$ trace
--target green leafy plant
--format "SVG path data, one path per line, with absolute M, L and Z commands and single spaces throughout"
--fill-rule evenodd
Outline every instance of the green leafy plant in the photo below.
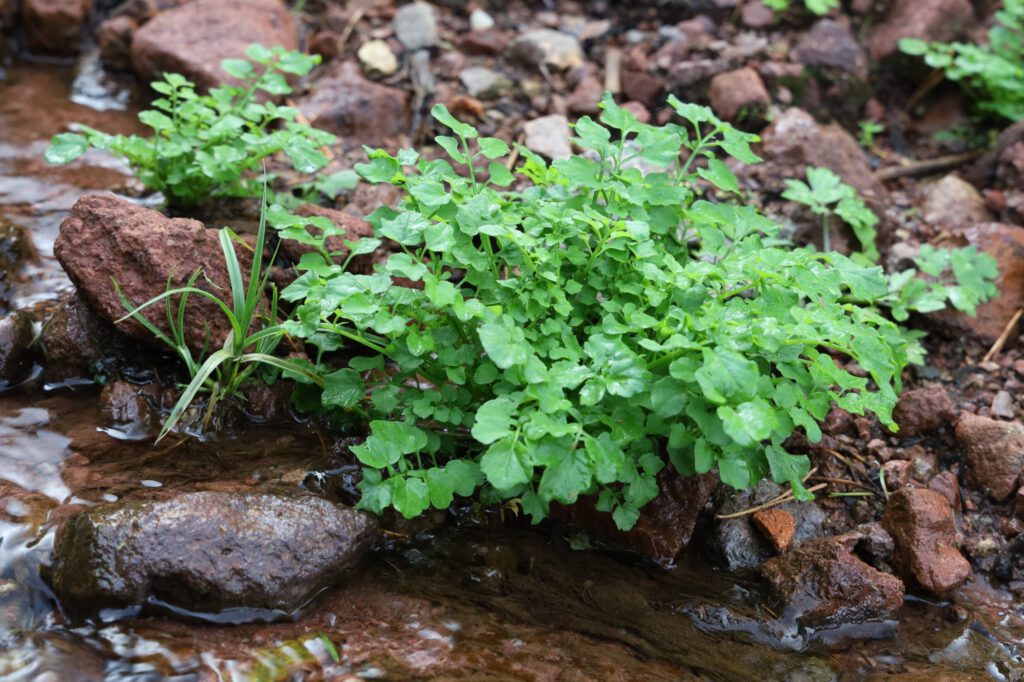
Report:
M 876 136 L 886 131 L 885 125 L 874 121 L 866 120 L 859 123 L 858 143 L 864 148 L 869 150 L 875 148 Z
M 863 256 L 871 262 L 877 262 L 879 255 L 876 244 L 878 218 L 857 194 L 855 189 L 843 182 L 841 178 L 828 168 L 810 167 L 807 170 L 807 182 L 795 179 L 786 180 L 787 189 L 782 194 L 783 198 L 806 205 L 822 220 L 823 247 L 825 251 L 831 251 L 829 219 L 834 214 L 851 227 L 861 246 Z
M 803 3 L 807 10 L 816 15 L 822 16 L 839 7 L 839 0 L 804 0 Z M 777 12 L 783 12 L 788 10 L 792 4 L 792 0 L 763 0 L 764 5 Z
M 946 77 L 961 82 L 978 100 L 980 109 L 1013 120 L 1024 120 L 1024 7 L 1024 0 L 1004 0 L 1002 9 L 995 14 L 996 22 L 988 32 L 988 44 L 978 45 L 956 42 L 947 44 L 906 38 L 900 41 L 900 49 L 907 54 L 924 57 L 926 63 L 933 68 L 945 70 Z
M 743 489 L 769 475 L 804 499 L 809 459 L 785 451 L 783 443 L 799 427 L 814 441 L 833 402 L 857 415 L 871 410 L 890 428 L 903 367 L 921 351 L 912 337 L 874 306 L 891 295 L 891 282 L 882 270 L 835 253 L 789 248 L 776 238 L 778 227 L 751 207 L 701 198 L 709 185 L 725 196 L 740 189 L 722 154 L 748 164 L 760 161 L 748 145 L 757 139 L 717 119 L 709 108 L 668 100 L 683 122 L 658 127 L 641 123 L 606 94 L 599 121 L 584 117 L 575 124 L 575 144 L 590 152 L 550 164 L 522 148 L 521 189 L 504 161 L 511 150 L 435 105 L 432 115 L 452 132 L 436 139 L 463 173 L 444 159 L 424 160 L 414 151 L 369 150 L 369 162 L 356 168 L 366 182 L 395 184 L 406 192 L 399 209 L 380 208 L 369 217 L 379 235 L 396 249 L 372 276 L 349 273 L 322 248 L 301 258 L 300 275 L 281 295 L 298 305 L 285 329 L 326 353 L 356 342 L 367 350 L 340 368 L 321 363 L 323 386 L 300 385 L 296 400 L 325 409 L 360 410 L 371 416 L 369 438 L 352 450 L 363 465 L 361 507 L 378 512 L 389 506 L 409 517 L 478 492 L 484 502 L 517 501 L 536 521 L 547 516 L 551 503 L 571 504 L 590 494 L 621 528 L 630 528 L 658 490 L 655 476 L 668 463 L 684 475 L 715 470 L 726 484 Z M 847 371 L 836 357 L 856 362 L 864 373 Z
M 167 418 L 157 440 L 160 440 L 175 427 L 200 393 L 208 393 L 206 419 L 207 423 L 219 399 L 238 395 L 242 387 L 261 366 L 272 373 L 280 371 L 295 379 L 322 386 L 322 378 L 301 362 L 278 358 L 273 353 L 285 335 L 285 328 L 278 323 L 278 297 L 276 288 L 272 287 L 269 303 L 265 299 L 270 273 L 263 269 L 263 252 L 266 241 L 266 205 L 264 200 L 248 278 L 244 279 L 235 247 L 250 248 L 226 227 L 218 232 L 230 284 L 230 301 L 222 300 L 218 295 L 195 285 L 203 274 L 201 270 L 194 271 L 184 287 L 172 288 L 169 283 L 165 292 L 139 305 L 132 304 L 114 281 L 127 313 L 120 321 L 133 318 L 174 351 L 184 363 L 191 379 Z M 222 347 L 206 356 L 204 351 L 194 354 L 185 335 L 185 314 L 190 295 L 204 297 L 214 302 L 231 326 Z M 161 301 L 165 303 L 169 334 L 165 332 L 142 314 L 143 310 Z
M 283 151 L 299 173 L 312 173 L 325 167 L 328 159 L 319 148 L 336 140 L 334 136 L 298 121 L 298 110 L 277 104 L 271 99 L 292 92 L 285 75 L 304 76 L 320 61 L 320 57 L 253 44 L 247 50 L 248 59 L 224 59 L 222 69 L 240 82 L 236 85 L 224 84 L 203 95 L 196 93 L 194 84 L 179 74 L 170 73 L 150 85 L 161 96 L 153 102 L 153 109 L 139 113 L 139 120 L 154 131 L 151 137 L 112 135 L 79 124 L 80 132 L 55 135 L 44 156 L 49 163 L 62 164 L 75 160 L 92 147 L 125 159 L 147 188 L 162 192 L 171 204 L 187 206 L 222 197 L 259 197 L 262 180 L 258 175 L 263 160 Z

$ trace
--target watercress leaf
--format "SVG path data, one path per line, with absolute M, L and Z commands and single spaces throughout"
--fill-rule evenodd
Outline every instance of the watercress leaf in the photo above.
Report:
M 358 404 L 363 398 L 365 394 L 365 385 L 359 373 L 354 370 L 346 368 L 331 373 L 324 376 L 324 388 L 322 398 L 323 406 L 328 407 L 335 406 L 345 408 L 351 408 Z
M 498 490 L 508 490 L 528 482 L 531 478 L 531 467 L 525 463 L 520 452 L 520 448 L 514 437 L 506 437 L 491 444 L 480 458 L 480 468 L 489 483 Z
M 510 152 L 510 148 L 506 142 L 498 138 L 490 137 L 483 137 L 478 140 L 479 149 L 481 154 L 490 161 L 504 156 Z
M 46 151 L 44 157 L 47 163 L 54 164 L 61 164 L 70 163 L 84 154 L 89 149 L 89 142 L 84 135 L 73 133 L 63 133 L 55 135 Z
M 513 415 L 519 404 L 508 396 L 502 396 L 484 403 L 476 412 L 474 425 L 471 431 L 474 438 L 482 444 L 488 445 L 506 436 L 511 432 L 513 424 Z

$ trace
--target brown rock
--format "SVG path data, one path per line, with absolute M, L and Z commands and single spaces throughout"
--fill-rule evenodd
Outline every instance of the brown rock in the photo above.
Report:
M 1004 501 L 1016 490 L 1018 481 L 1024 471 L 1024 425 L 1014 422 L 1002 422 L 965 412 L 956 423 L 956 437 L 965 446 L 968 465 L 968 482 L 976 488 L 986 491 L 997 501 Z
M 347 146 L 370 145 L 382 145 L 388 140 L 408 132 L 410 125 L 409 96 L 404 90 L 379 84 L 364 78 L 357 64 L 353 61 L 347 61 L 338 65 L 331 74 L 319 79 L 312 94 L 299 101 L 298 107 L 313 125 L 343 137 Z
M 640 510 L 640 518 L 631 530 L 624 533 L 617 528 L 610 513 L 596 511 L 593 497 L 583 497 L 573 506 L 552 505 L 552 514 L 600 539 L 628 548 L 665 566 L 672 565 L 678 555 L 689 543 L 698 520 L 718 481 L 711 475 L 683 477 L 667 466 L 658 476 L 660 494 Z
M 886 489 L 891 492 L 905 487 L 911 482 L 913 465 L 909 460 L 893 459 L 883 464 L 881 470 L 885 478 Z
M 711 80 L 709 95 L 711 107 L 718 116 L 726 120 L 734 121 L 742 114 L 759 111 L 771 101 L 763 82 L 757 72 L 747 67 L 715 75 Z
M 775 23 L 776 19 L 775 12 L 758 0 L 752 0 L 745 3 L 741 12 L 741 20 L 745 26 L 756 29 L 761 28 L 765 28 Z
M 568 100 L 569 111 L 575 114 L 596 114 L 599 110 L 598 106 L 604 93 L 604 87 L 601 81 L 595 76 L 588 76 L 580 80 Z
M 804 627 L 834 627 L 842 625 L 894 619 L 902 606 L 904 589 L 901 581 L 896 577 L 876 570 L 854 555 L 852 551 L 858 540 L 856 535 L 813 539 L 781 556 L 770 559 L 762 564 L 759 571 L 775 592 L 787 605 L 787 610 L 796 611 L 797 622 Z
M 895 0 L 884 20 L 872 28 L 868 36 L 866 44 L 874 60 L 881 60 L 898 51 L 898 41 L 903 38 L 915 38 L 931 41 L 947 42 L 963 34 L 974 26 L 975 20 L 972 6 L 970 0 Z
M 353 242 L 374 236 L 373 228 L 367 221 L 340 211 L 311 204 L 303 204 L 295 212 L 298 216 L 309 217 L 325 217 L 341 230 L 342 234 L 329 237 L 326 241 L 327 248 L 336 255 L 337 262 L 345 262 L 351 250 L 345 245 L 345 241 Z M 282 239 L 281 244 L 281 253 L 294 263 L 298 262 L 304 254 L 311 253 L 315 250 L 313 246 L 304 244 L 292 239 Z M 353 258 L 348 267 L 349 271 L 362 274 L 369 274 L 372 270 L 373 254 L 363 254 Z M 319 228 L 311 225 L 306 228 L 313 234 L 320 234 Z
M 807 166 L 819 166 L 829 168 L 861 193 L 862 198 L 876 203 L 884 194 L 884 188 L 875 177 L 863 151 L 855 139 L 844 129 L 835 124 L 819 125 L 809 113 L 796 108 L 789 108 L 762 133 L 764 155 L 770 164 L 771 179 L 781 187 L 785 178 L 804 178 Z
M 16 384 L 27 378 L 32 368 L 34 356 L 32 345 L 35 336 L 31 317 L 27 313 L 20 311 L 14 311 L 0 319 L 0 389 Z
M 40 338 L 45 360 L 45 376 L 47 381 L 56 382 L 73 377 L 91 376 L 96 365 L 114 349 L 116 334 L 109 323 L 101 319 L 76 293 L 63 302 L 43 325 Z
M 484 30 L 472 31 L 463 36 L 461 42 L 462 49 L 467 55 L 478 56 L 494 56 L 500 54 L 508 47 L 512 40 L 510 36 L 499 29 L 492 28 Z
M 940 595 L 947 593 L 959 586 L 967 579 L 971 571 L 970 565 L 957 549 L 953 515 L 946 499 L 939 493 L 927 489 L 907 487 L 895 492 L 889 497 L 882 523 L 894 540 L 893 565 L 903 578 L 930 592 Z
M 867 54 L 853 35 L 848 25 L 829 19 L 823 19 L 814 24 L 812 28 L 801 36 L 792 54 L 796 61 L 808 66 L 834 69 L 854 76 L 862 80 L 867 79 L 868 65 Z
M 178 72 L 195 82 L 199 89 L 209 89 L 229 79 L 219 66 L 224 58 L 244 58 L 249 44 L 256 43 L 269 47 L 280 45 L 289 50 L 298 48 L 297 28 L 287 7 L 278 0 L 196 0 L 158 14 L 135 33 L 131 51 L 133 67 L 141 79 L 156 80 L 163 72 Z
M 30 49 L 37 52 L 59 55 L 72 55 L 78 52 L 82 29 L 92 7 L 92 0 L 22 0 L 22 20 L 24 24 Z
M 963 229 L 977 224 L 991 221 L 992 217 L 987 208 L 985 200 L 975 187 L 951 173 L 928 187 L 922 205 L 922 215 L 925 221 L 933 225 L 958 229 Z
M 195 285 L 207 288 L 221 297 L 230 296 L 230 287 L 217 232 L 194 220 L 170 218 L 111 195 L 87 195 L 76 202 L 69 215 L 62 223 L 54 247 L 55 255 L 82 295 L 96 312 L 111 322 L 124 316 L 126 311 L 112 282 L 116 281 L 127 298 L 134 303 L 140 304 L 165 292 L 169 278 L 171 287 L 183 286 L 198 268 L 205 273 Z M 185 337 L 193 351 L 202 348 L 207 338 L 211 347 L 221 347 L 231 327 L 216 304 L 203 297 L 192 296 L 189 300 L 185 321 Z M 134 319 L 117 324 L 121 330 L 143 341 L 158 344 L 153 335 Z M 142 314 L 166 333 L 167 317 L 164 305 L 153 305 Z M 247 271 L 251 261 L 248 249 L 235 249 L 243 271 Z
M 966 314 L 950 310 L 935 314 L 933 318 L 952 328 L 954 332 L 967 332 L 990 344 L 999 337 L 1018 309 L 1024 306 L 1024 228 L 1014 225 L 999 223 L 982 223 L 958 233 L 968 243 L 993 256 L 997 261 L 999 273 L 996 283 L 998 293 L 996 297 L 978 306 L 977 315 L 973 317 Z
M 916 437 L 952 424 L 957 416 L 957 409 L 946 390 L 941 387 L 926 387 L 904 392 L 901 396 L 893 412 L 894 419 L 900 428 L 899 435 L 903 437 Z
M 625 70 L 622 75 L 622 81 L 623 93 L 626 99 L 640 102 L 649 107 L 660 105 L 664 86 L 663 80 L 655 77 L 645 71 Z
M 106 20 L 98 27 L 97 36 L 101 60 L 106 67 L 113 70 L 126 71 L 131 69 L 131 47 L 134 35 L 139 26 L 137 21 L 128 15 L 120 15 Z
M 956 477 L 951 471 L 943 471 L 933 477 L 928 484 L 928 488 L 942 495 L 952 509 L 960 509 L 962 504 L 959 485 Z
M 784 510 L 776 508 L 770 508 L 755 512 L 752 516 L 752 520 L 755 526 L 780 554 L 784 552 L 791 544 L 796 528 L 795 520 L 792 515 Z

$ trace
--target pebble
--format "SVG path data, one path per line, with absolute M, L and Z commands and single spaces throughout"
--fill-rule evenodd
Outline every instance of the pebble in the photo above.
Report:
M 1012 419 L 1015 415 L 1015 408 L 1014 401 L 1010 393 L 1004 390 L 999 390 L 993 398 L 991 408 L 993 415 L 1001 418 Z
M 582 49 L 578 40 L 571 35 L 552 29 L 537 29 L 523 33 L 513 44 L 511 48 L 513 54 L 523 60 L 535 63 L 541 63 L 554 68 L 563 70 L 582 65 L 585 61 Z
M 524 126 L 525 139 L 524 143 L 527 148 L 550 159 L 569 158 L 572 154 L 570 141 L 571 133 L 566 116 L 559 114 L 553 114 L 527 122 Z
M 470 28 L 473 31 L 480 31 L 489 29 L 495 26 L 495 20 L 484 9 L 477 8 L 472 11 L 469 18 Z
M 386 76 L 393 74 L 399 67 L 398 61 L 387 42 L 376 38 L 365 43 L 359 48 L 357 55 L 365 72 L 380 74 Z
M 409 50 L 415 50 L 433 47 L 439 44 L 439 37 L 437 21 L 433 6 L 428 3 L 417 1 L 401 7 L 395 14 L 393 21 L 395 34 L 400 42 Z
M 505 75 L 492 69 L 480 65 L 463 69 L 460 74 L 460 79 L 470 96 L 483 99 L 491 99 L 499 97 L 512 88 L 513 82 Z

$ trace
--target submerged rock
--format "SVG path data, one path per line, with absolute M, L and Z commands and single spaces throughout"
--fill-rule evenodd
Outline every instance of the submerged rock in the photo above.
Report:
M 45 360 L 45 379 L 51 382 L 61 381 L 74 377 L 92 376 L 99 364 L 116 349 L 116 334 L 110 324 L 100 318 L 76 293 L 63 301 L 43 325 L 40 340 Z
M 116 281 L 127 298 L 135 304 L 141 304 L 166 291 L 169 282 L 174 287 L 182 287 L 197 269 L 204 271 L 196 285 L 230 298 L 230 284 L 217 232 L 194 220 L 170 218 L 112 195 L 88 195 L 78 200 L 61 226 L 54 247 L 54 254 L 81 294 L 98 314 L 113 323 L 127 312 L 111 280 Z M 230 331 L 230 324 L 215 303 L 205 298 L 194 296 L 188 301 L 184 335 L 192 350 L 200 350 L 208 339 L 209 347 L 220 347 Z M 135 320 L 129 319 L 117 325 L 119 329 L 145 342 L 159 343 L 151 333 Z M 166 306 L 159 304 L 149 307 L 143 314 L 158 327 L 167 332 Z M 235 248 L 243 273 L 249 272 L 251 255 L 247 249 Z
M 883 526 L 893 538 L 894 546 L 892 564 L 903 577 L 928 591 L 939 595 L 946 594 L 964 583 L 970 574 L 972 568 L 956 547 L 956 536 L 952 512 L 946 499 L 936 491 L 920 488 L 906 487 L 892 494 L 888 500 L 882 522 Z
M 229 79 L 219 65 L 224 58 L 244 58 L 249 44 L 256 43 L 269 47 L 280 45 L 291 51 L 299 46 L 297 29 L 288 8 L 278 0 L 195 0 L 159 14 L 139 29 L 132 39 L 131 58 L 134 69 L 143 80 L 154 80 L 166 72 L 179 72 L 197 84 L 198 89 L 209 89 Z
M 150 599 L 200 614 L 216 614 L 228 609 L 268 609 L 291 614 L 365 556 L 378 532 L 376 521 L 367 514 L 311 496 L 288 496 L 260 493 L 195 492 L 160 501 L 125 501 L 94 506 L 64 523 L 56 534 L 51 575 L 53 590 L 66 608 L 85 613 L 138 606 Z
M 956 427 L 956 436 L 966 449 L 968 468 L 968 481 L 975 487 L 987 492 L 997 501 L 1002 501 L 1010 497 L 1017 488 L 1017 483 L 1024 471 L 1024 425 L 1013 422 L 1003 422 L 965 412 L 958 421 Z
M 902 605 L 904 590 L 902 582 L 897 577 L 875 570 L 852 553 L 859 539 L 855 534 L 811 540 L 781 556 L 770 559 L 762 564 L 759 570 L 774 592 L 786 605 L 787 610 L 801 627 L 821 628 L 895 619 Z

